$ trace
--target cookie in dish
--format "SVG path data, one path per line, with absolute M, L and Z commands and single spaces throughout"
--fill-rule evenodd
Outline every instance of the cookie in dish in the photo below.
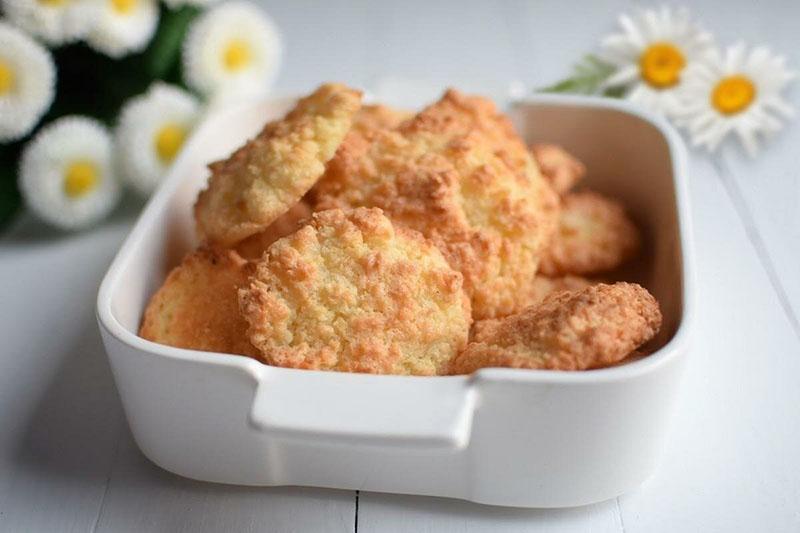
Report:
M 300 200 L 325 171 L 325 167 L 350 129 L 354 116 L 361 107 L 361 92 L 339 84 L 325 84 L 310 95 L 304 98 L 281 120 L 267 124 L 261 132 L 225 160 L 210 164 L 211 173 L 207 188 L 200 193 L 194 208 L 197 231 L 202 240 L 218 246 L 230 246 L 265 229 Z
M 242 314 L 249 325 L 248 337 L 269 364 L 297 368 L 387 374 L 435 375 L 443 373 L 452 358 L 466 346 L 471 319 L 469 301 L 463 289 L 463 276 L 449 266 L 438 249 L 416 232 L 393 224 L 379 209 L 357 208 L 353 210 L 331 210 L 315 213 L 306 225 L 293 234 L 274 243 L 256 267 L 254 275 L 239 293 Z
M 205 351 L 244 355 L 260 358 L 259 352 L 249 341 L 246 334 L 247 324 L 238 311 L 238 289 L 246 284 L 255 267 L 231 250 L 218 250 L 203 247 L 187 255 L 179 265 L 171 271 L 163 285 L 152 297 L 145 311 L 139 333 L 141 337 L 151 341 L 176 347 Z
M 625 358 L 637 348 L 655 336 L 660 327 L 662 318 L 657 301 L 647 290 L 636 284 L 619 282 L 614 284 L 599 284 L 575 291 L 561 291 L 552 294 L 539 304 L 530 307 L 518 314 L 499 320 L 493 320 L 476 328 L 470 345 L 454 359 L 450 369 L 453 374 L 468 374 L 485 367 L 501 367 L 555 370 L 585 370 L 613 365 Z
M 470 297 L 475 318 L 480 319 L 507 315 L 523 308 L 518 295 L 529 291 L 542 251 L 556 230 L 559 200 L 540 173 L 528 149 L 514 131 L 508 119 L 488 100 L 449 90 L 442 98 L 396 128 L 375 130 L 370 136 L 347 136 L 316 188 L 317 209 L 365 206 L 381 207 L 394 222 L 419 231 L 439 248 L 453 267 L 464 275 L 466 290 Z

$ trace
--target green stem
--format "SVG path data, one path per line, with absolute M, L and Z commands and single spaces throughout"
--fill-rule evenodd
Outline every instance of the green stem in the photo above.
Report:
M 21 196 L 19 191 L 16 177 L 17 169 L 17 161 L 23 143 L 20 141 L 12 144 L 0 145 L 0 229 L 3 229 L 13 218 L 21 206 Z
M 605 81 L 617 70 L 612 64 L 608 63 L 593 55 L 586 55 L 583 60 L 574 66 L 572 76 L 549 86 L 539 89 L 539 92 L 559 93 L 598 94 Z M 607 96 L 620 97 L 624 91 L 619 88 L 606 88 L 602 93 Z
M 174 69 L 175 65 L 179 63 L 183 41 L 190 24 L 200 12 L 198 8 L 191 6 L 185 6 L 176 10 L 162 9 L 162 17 L 157 31 L 150 45 L 143 55 L 143 61 L 146 71 L 152 79 L 164 79 Z

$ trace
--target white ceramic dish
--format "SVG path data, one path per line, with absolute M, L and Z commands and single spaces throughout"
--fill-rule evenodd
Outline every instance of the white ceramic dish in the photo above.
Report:
M 136 335 L 143 307 L 170 268 L 194 245 L 191 205 L 205 178 L 205 164 L 230 152 L 268 120 L 284 114 L 291 100 L 275 100 L 209 119 L 198 131 L 126 240 L 104 279 L 98 295 L 98 321 L 133 435 L 144 454 L 161 467 L 183 476 L 215 482 L 252 485 L 302 485 L 454 497 L 490 504 L 531 507 L 575 506 L 612 498 L 635 487 L 652 472 L 665 441 L 692 322 L 692 257 L 689 236 L 684 154 L 681 142 L 665 122 L 641 113 L 623 103 L 588 98 L 541 96 L 515 105 L 510 113 L 527 141 L 548 140 L 562 143 L 588 164 L 590 187 L 621 197 L 645 230 L 648 258 L 629 273 L 655 293 L 666 317 L 659 350 L 647 358 L 619 367 L 576 373 L 485 368 L 471 376 L 425 378 L 317 372 L 270 367 L 244 357 L 197 352 L 150 343 Z

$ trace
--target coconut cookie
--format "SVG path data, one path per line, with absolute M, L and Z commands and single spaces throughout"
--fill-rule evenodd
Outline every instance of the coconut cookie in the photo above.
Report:
M 563 196 L 573 188 L 586 175 L 586 168 L 584 164 L 559 145 L 545 143 L 533 144 L 530 148 L 532 153 L 539 166 L 543 176 L 557 193 Z
M 367 134 L 378 129 L 394 128 L 414 116 L 413 112 L 380 104 L 363 105 L 361 109 L 355 116 L 353 122 L 353 130 L 358 133 L 363 134 Z
M 305 200 L 301 200 L 278 218 L 264 230 L 245 239 L 237 244 L 234 249 L 244 258 L 250 260 L 259 260 L 272 243 L 279 239 L 288 235 L 299 229 L 301 223 L 311 216 L 312 211 L 309 205 Z
M 249 141 L 226 160 L 210 165 L 211 174 L 207 188 L 200 193 L 194 208 L 197 230 L 201 238 L 214 244 L 229 247 L 246 238 L 262 231 L 299 201 L 325 171 L 325 167 L 350 129 L 354 116 L 360 108 L 361 93 L 339 84 L 325 84 L 307 97 L 301 99 L 293 110 L 282 120 L 268 124 L 255 138 Z
M 238 312 L 238 289 L 245 285 L 254 268 L 233 251 L 202 248 L 185 257 L 181 264 L 171 272 L 162 286 L 152 297 L 146 309 L 140 331 L 140 336 L 151 341 L 181 348 L 252 356 L 259 358 L 259 352 L 250 343 L 246 335 L 247 324 Z
M 612 270 L 633 257 L 639 250 L 641 241 L 638 229 L 626 213 L 620 202 L 596 193 L 588 192 L 570 193 L 564 197 L 557 232 L 543 256 L 540 266 L 540 272 L 545 275 L 554 276 L 569 274 L 591 275 Z
M 485 323 L 473 333 L 474 340 L 453 362 L 450 371 L 455 374 L 467 374 L 484 367 L 500 367 L 559 370 L 582 370 L 612 365 L 619 362 L 640 346 L 655 336 L 660 327 L 662 318 L 658 303 L 650 293 L 639 285 L 621 282 L 611 285 L 597 284 L 578 291 L 565 291 L 551 294 L 541 304 L 532 306 L 518 314 Z
M 542 276 L 536 276 L 531 287 L 530 293 L 526 299 L 527 305 L 530 306 L 538 304 L 551 294 L 562 291 L 577 291 L 600 282 L 577 276 L 567 276 L 550 278 Z M 480 340 L 484 336 L 494 327 L 502 322 L 504 318 L 488 319 L 478 320 L 473 323 L 470 334 L 470 339 L 476 341 Z
M 466 346 L 471 319 L 469 302 L 464 292 L 462 275 L 451 268 L 437 248 L 414 231 L 397 227 L 378 209 L 359 208 L 347 211 L 337 209 L 315 213 L 308 224 L 293 234 L 274 243 L 259 264 L 251 282 L 239 292 L 241 311 L 249 325 L 249 338 L 270 364 L 296 368 L 387 374 L 435 375 L 444 371 L 449 361 Z
M 502 317 L 525 307 L 519 295 L 529 293 L 542 251 L 555 231 L 558 209 L 557 197 L 540 175 L 534 160 L 505 117 L 487 100 L 450 90 L 437 102 L 395 128 L 373 130 L 370 135 L 349 135 L 338 151 L 316 189 L 317 208 L 372 206 L 382 208 L 393 221 L 419 231 L 437 245 L 452 267 L 463 274 L 475 318 Z

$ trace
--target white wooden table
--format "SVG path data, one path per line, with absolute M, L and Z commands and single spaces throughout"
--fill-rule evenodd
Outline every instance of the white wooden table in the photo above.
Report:
M 302 488 L 240 488 L 193 482 L 164 472 L 144 459 L 131 440 L 95 325 L 94 300 L 100 278 L 132 223 L 138 206 L 128 206 L 100 229 L 77 235 L 60 235 L 23 216 L 0 240 L 0 531 L 461 531 L 800 531 L 800 251 L 800 123 L 795 123 L 756 161 L 729 154 L 714 159 L 693 153 L 690 179 L 698 273 L 698 326 L 678 412 L 662 466 L 642 488 L 615 500 L 583 508 L 560 510 L 522 510 L 495 508 L 442 499 Z M 532 87 L 553 81 L 613 27 L 617 12 L 636 5 L 625 0 L 508 2 L 461 1 L 450 6 L 433 0 L 394 2 L 273 2 L 267 8 L 285 32 L 288 51 L 279 86 L 280 91 L 307 90 L 322 80 L 337 79 L 361 86 L 397 90 L 398 80 L 424 80 L 424 86 L 456 86 L 500 96 L 513 79 Z M 769 42 L 800 68 L 800 1 L 704 0 L 692 8 L 723 41 Z M 799 88 L 790 97 L 800 109 Z

